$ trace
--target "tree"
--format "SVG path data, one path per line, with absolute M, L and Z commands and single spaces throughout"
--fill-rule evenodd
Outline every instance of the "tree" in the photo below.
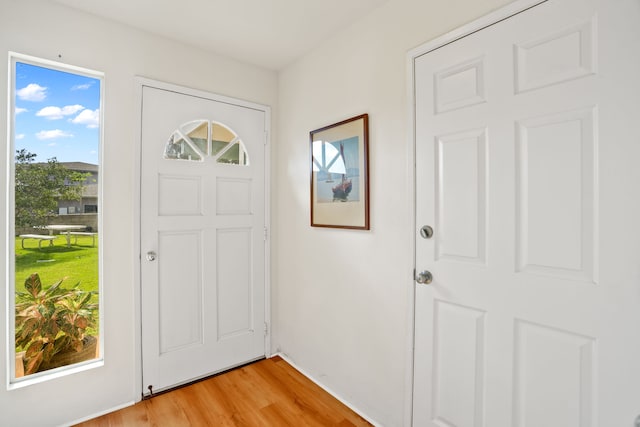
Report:
M 50 159 L 45 163 L 35 163 L 37 154 L 28 152 L 26 149 L 16 150 L 15 165 L 15 227 L 24 227 L 43 226 L 47 224 L 49 219 L 57 214 L 57 200 L 80 200 L 82 196 L 83 182 L 86 177 L 85 174 L 69 170 L 58 162 L 55 157 Z

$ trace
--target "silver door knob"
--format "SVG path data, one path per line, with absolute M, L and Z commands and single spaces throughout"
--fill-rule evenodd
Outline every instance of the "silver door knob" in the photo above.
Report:
M 154 251 L 148 251 L 146 255 L 146 259 L 149 261 L 154 261 L 156 259 L 157 255 Z
M 425 270 L 416 275 L 415 280 L 417 283 L 424 284 L 429 284 L 431 283 L 433 278 L 431 273 L 429 271 Z

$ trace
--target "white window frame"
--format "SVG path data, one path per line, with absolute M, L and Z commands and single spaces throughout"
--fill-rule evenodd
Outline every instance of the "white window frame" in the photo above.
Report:
M 89 361 L 16 378 L 15 373 L 15 236 L 15 105 L 16 63 L 22 63 L 50 69 L 89 77 L 100 81 L 98 163 L 100 176 L 98 180 L 98 230 L 104 235 L 102 208 L 103 197 L 104 121 L 105 74 L 102 72 L 9 51 L 8 60 L 9 71 L 8 76 L 7 152 L 6 225 L 6 248 L 7 258 L 6 262 L 5 293 L 7 326 L 5 332 L 6 336 L 7 378 L 6 390 L 12 390 L 99 367 L 104 365 L 104 338 L 103 249 L 102 239 L 98 239 L 99 343 L 99 353 L 98 357 Z

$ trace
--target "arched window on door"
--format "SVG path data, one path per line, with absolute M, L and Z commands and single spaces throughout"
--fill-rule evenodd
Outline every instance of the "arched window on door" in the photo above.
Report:
M 170 160 L 203 161 L 208 158 L 215 159 L 215 163 L 249 166 L 249 157 L 244 144 L 238 135 L 228 127 L 216 121 L 202 120 L 193 120 L 183 124 L 171 134 L 165 147 L 164 158 Z

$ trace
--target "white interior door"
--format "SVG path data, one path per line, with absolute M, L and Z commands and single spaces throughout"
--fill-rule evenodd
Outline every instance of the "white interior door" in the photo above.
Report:
M 640 214 L 639 182 L 640 135 L 638 124 L 640 109 L 640 3 L 636 0 L 551 0 L 415 59 L 416 227 L 433 226 L 433 237 L 427 239 L 416 233 L 416 270 L 432 272 L 432 284 L 416 284 L 415 353 L 413 417 L 415 426 L 462 427 L 539 427 L 632 426 L 640 410 L 640 296 L 640 240 L 635 236 Z
M 195 96 L 147 86 L 142 87 L 142 129 L 141 236 L 143 392 L 158 391 L 265 356 L 265 172 L 266 110 L 247 106 L 199 93 Z

